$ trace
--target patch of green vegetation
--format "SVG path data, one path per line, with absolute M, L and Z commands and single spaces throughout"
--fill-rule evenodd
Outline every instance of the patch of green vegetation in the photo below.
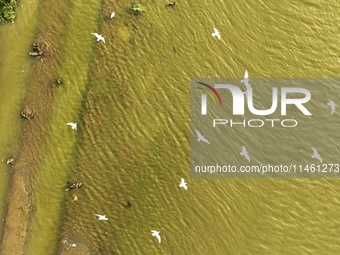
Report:
M 131 8 L 131 9 L 134 14 L 138 14 L 143 11 L 144 11 L 143 6 L 142 8 L 141 4 L 137 3 L 139 4 L 133 4 Z
M 14 7 L 17 6 L 19 0 L 0 0 L 0 23 L 4 23 L 7 21 L 12 21 L 14 20 L 16 16 L 15 14 Z

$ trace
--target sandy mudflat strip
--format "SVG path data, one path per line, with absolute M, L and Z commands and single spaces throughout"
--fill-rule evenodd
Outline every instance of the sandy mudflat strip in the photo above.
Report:
M 29 213 L 31 210 L 31 199 L 28 192 L 28 188 L 25 182 L 25 174 L 16 167 L 12 167 L 14 172 L 11 179 L 11 183 L 7 200 L 8 205 L 7 210 L 4 226 L 4 230 L 2 240 L 2 245 L 0 250 L 0 254 L 15 255 L 24 254 L 24 250 L 26 239 L 27 229 L 29 217 Z
M 12 173 L 7 198 L 7 207 L 1 244 L 0 254 L 13 255 L 23 254 L 27 238 L 27 234 L 31 213 L 33 209 L 32 199 L 30 187 L 30 181 L 35 172 L 35 168 L 38 162 L 35 161 L 35 154 L 39 152 L 39 145 L 45 140 L 43 139 L 45 132 L 41 132 L 40 126 L 38 122 L 29 121 L 26 125 L 22 139 L 22 144 L 19 156 L 14 157 L 15 161 L 11 169 Z M 38 132 L 39 129 L 42 136 L 35 136 Z
M 14 156 L 14 163 L 11 169 L 12 173 L 7 198 L 7 208 L 1 242 L 0 254 L 9 255 L 15 255 L 24 254 L 25 245 L 27 240 L 27 233 L 31 212 L 34 208 L 33 206 L 30 188 L 30 183 L 39 163 L 37 155 L 39 154 L 46 137 L 50 113 L 52 108 L 53 96 L 53 86 L 51 86 L 55 81 L 55 76 L 52 70 L 55 70 L 56 62 L 53 58 L 43 62 L 37 59 L 32 71 L 32 79 L 28 81 L 28 89 L 25 95 L 23 105 L 23 109 L 28 109 L 34 113 L 34 118 L 30 120 L 22 120 L 26 122 L 21 140 L 21 146 L 18 154 Z M 42 45 L 49 45 L 48 41 L 42 36 L 38 35 L 36 42 Z

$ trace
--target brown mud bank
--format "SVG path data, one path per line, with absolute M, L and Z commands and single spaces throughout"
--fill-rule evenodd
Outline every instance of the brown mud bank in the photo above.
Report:
M 43 147 L 48 130 L 50 115 L 52 111 L 54 94 L 60 85 L 62 85 L 61 79 L 56 75 L 58 68 L 58 57 L 56 48 L 51 39 L 46 37 L 42 32 L 39 32 L 37 38 L 32 47 L 33 51 L 36 51 L 38 46 L 39 54 L 36 56 L 32 56 L 33 66 L 30 78 L 27 82 L 27 89 L 22 107 L 22 112 L 17 114 L 22 116 L 25 123 L 21 143 L 20 150 L 14 158 L 11 170 L 12 171 L 9 188 L 6 200 L 7 204 L 6 213 L 1 241 L 0 254 L 12 255 L 24 254 L 26 242 L 27 242 L 29 226 L 31 216 L 34 211 L 34 196 L 30 185 L 39 165 L 39 156 Z M 89 254 L 88 249 L 85 245 L 77 247 L 71 246 L 73 249 L 69 251 L 67 243 L 62 243 L 64 254 Z
M 18 117 L 23 116 L 22 121 L 25 122 L 20 143 L 21 145 L 19 150 L 14 156 L 6 201 L 5 218 L 1 237 L 0 254 L 13 255 L 24 254 L 26 245 L 29 237 L 29 226 L 31 218 L 35 210 L 34 199 L 34 195 L 31 184 L 39 166 L 39 157 L 42 153 L 48 130 L 50 117 L 52 112 L 54 93 L 63 85 L 57 74 L 58 73 L 61 55 L 60 50 L 61 42 L 57 40 L 63 36 L 64 25 L 57 26 L 55 20 L 57 18 L 61 19 L 59 24 L 66 24 L 68 20 L 68 14 L 73 5 L 61 5 L 54 9 L 54 14 L 56 18 L 52 22 L 48 22 L 45 16 L 49 16 L 50 12 L 44 11 L 55 6 L 53 1 L 47 0 L 40 3 L 41 11 L 37 14 L 38 26 L 34 43 L 32 40 L 32 45 L 27 47 L 27 58 L 31 58 L 32 64 L 31 72 L 26 82 L 26 90 L 21 109 L 18 113 Z M 83 246 L 76 249 L 78 254 L 88 254 L 87 249 Z M 66 252 L 66 254 L 75 254 Z M 68 247 L 64 247 L 66 251 Z
M 26 245 L 29 238 L 29 227 L 31 216 L 35 213 L 34 198 L 31 185 L 40 163 L 39 155 L 43 153 L 42 149 L 45 144 L 52 112 L 54 95 L 63 85 L 62 78 L 57 75 L 59 69 L 60 55 L 57 43 L 50 38 L 57 35 L 50 34 L 47 36 L 42 32 L 38 32 L 36 39 L 27 54 L 32 60 L 32 69 L 29 80 L 27 80 L 27 87 L 21 110 L 17 115 L 22 117 L 22 121 L 25 122 L 21 139 L 21 146 L 12 163 L 10 183 L 6 201 L 7 206 L 3 230 L 1 238 L 0 254 L 12 255 L 24 254 Z M 60 254 L 66 255 L 71 254 L 92 254 L 95 250 L 90 243 L 92 242 L 83 236 L 86 235 L 72 231 L 61 235 L 58 249 Z M 31 54 L 35 52 L 38 54 Z
M 23 254 L 27 237 L 28 226 L 31 212 L 34 210 L 30 183 L 38 164 L 38 157 L 41 146 L 44 142 L 44 138 L 46 134 L 48 125 L 48 117 L 50 113 L 53 100 L 53 92 L 54 88 L 52 85 L 56 79 L 51 72 L 56 66 L 56 61 L 49 57 L 53 52 L 53 46 L 49 40 L 44 37 L 42 33 L 38 33 L 36 44 L 41 45 L 44 49 L 44 53 L 38 58 L 31 60 L 34 61 L 30 80 L 27 81 L 27 90 L 24 100 L 21 114 L 25 123 L 22 137 L 20 150 L 14 158 L 14 161 L 11 169 L 12 173 L 7 198 L 7 204 L 5 221 L 1 241 L 1 247 L 0 254 L 12 255 Z
M 32 184 L 35 178 L 40 170 L 41 158 L 47 139 L 53 106 L 55 93 L 62 93 L 63 87 L 68 85 L 63 84 L 63 77 L 59 77 L 58 73 L 61 68 L 62 59 L 64 53 L 62 49 L 65 45 L 63 41 L 65 38 L 65 28 L 68 23 L 70 16 L 73 10 L 72 4 L 56 4 L 52 0 L 47 0 L 39 3 L 41 11 L 38 16 L 38 29 L 36 40 L 32 41 L 32 45 L 27 48 L 27 57 L 32 59 L 32 68 L 26 83 L 26 90 L 21 109 L 17 114 L 22 117 L 24 124 L 19 150 L 14 157 L 14 161 L 11 170 L 10 185 L 8 191 L 6 202 L 7 206 L 3 230 L 1 237 L 0 254 L 11 255 L 25 254 L 25 250 L 31 254 L 26 247 L 30 237 L 29 234 L 31 219 L 35 212 L 34 195 Z M 58 253 L 63 255 L 74 254 L 99 254 L 91 238 L 87 238 L 87 234 L 76 228 L 71 224 L 70 225 L 63 223 L 64 227 L 60 230 L 59 243 L 59 247 L 52 247 L 58 249 Z M 59 6 L 54 9 L 54 20 L 45 19 L 45 15 L 50 17 L 51 13 L 44 10 Z

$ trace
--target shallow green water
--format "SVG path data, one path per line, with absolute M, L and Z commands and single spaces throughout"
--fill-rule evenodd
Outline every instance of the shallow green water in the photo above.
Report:
M 58 8 L 64 9 L 55 15 L 47 15 L 44 8 L 57 9 L 56 4 L 40 5 L 39 13 L 34 20 L 44 23 L 45 33 L 52 38 L 56 30 L 64 32 L 54 40 L 60 54 L 58 74 L 65 81 L 56 91 L 53 102 L 53 114 L 50 118 L 48 135 L 39 159 L 38 173 L 33 182 L 35 205 L 26 254 L 55 254 L 62 241 L 72 244 L 93 246 L 98 254 L 217 254 L 314 254 L 318 253 L 337 254 L 339 239 L 335 233 L 339 223 L 337 216 L 339 209 L 339 186 L 337 180 L 202 180 L 189 178 L 189 79 L 193 77 L 241 77 L 246 68 L 252 77 L 338 77 L 339 58 L 336 53 L 339 27 L 337 14 L 338 2 L 308 2 L 294 3 L 289 1 L 264 3 L 256 1 L 179 2 L 175 9 L 166 8 L 163 2 L 142 3 L 147 11 L 138 16 L 132 16 L 129 12 L 130 1 L 116 3 L 95 1 L 87 2 L 75 1 L 71 4 L 58 1 Z M 0 148 L 11 147 L 1 152 L 7 157 L 19 148 L 14 144 L 20 133 L 20 120 L 17 114 L 23 94 L 25 75 L 19 76 L 0 88 L 6 93 L 9 86 L 17 96 L 6 102 L 7 111 L 1 111 L 1 120 L 7 120 L 11 128 L 7 127 L 1 121 L 1 129 L 11 131 L 6 137 L 1 131 Z M 1 80 L 23 66 L 28 73 L 29 67 L 26 55 L 32 40 L 32 29 L 28 34 L 12 35 L 6 27 L 0 31 L 8 36 L 21 36 L 16 42 L 26 58 L 7 53 L 9 58 L 17 57 L 18 61 L 9 61 L 9 67 L 1 65 Z M 83 183 L 76 202 L 72 202 L 72 193 L 65 192 L 63 185 L 68 178 L 75 178 Z M 162 243 L 158 245 L 151 235 L 150 229 L 161 230 Z M 186 179 L 189 187 L 187 193 L 177 187 L 181 175 Z M 107 43 L 97 43 L 91 32 L 103 34 Z M 78 132 L 65 126 L 65 122 L 78 122 Z M 220 41 L 212 37 L 213 27 L 218 28 L 222 37 Z M 98 221 L 94 213 L 107 214 L 108 221 Z M 336 139 L 336 124 L 327 130 Z M 111 20 L 106 17 L 113 9 L 117 15 Z M 314 134 L 315 130 L 306 130 L 305 136 Z M 8 167 L 1 164 L 1 171 L 8 171 Z M 339 151 L 335 151 L 329 158 L 335 158 Z M 132 204 L 130 208 L 124 206 L 128 200 Z

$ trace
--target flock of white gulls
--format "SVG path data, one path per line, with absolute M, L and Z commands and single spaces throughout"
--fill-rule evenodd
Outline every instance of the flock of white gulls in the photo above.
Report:
M 91 33 L 91 35 L 95 36 L 97 39 L 97 41 L 101 41 L 105 43 L 105 40 L 103 36 L 98 34 L 99 33 Z M 212 33 L 213 38 L 214 37 L 217 37 L 220 41 L 221 37 L 220 33 L 215 27 L 214 29 L 214 33 Z M 110 16 L 111 20 L 115 15 L 115 14 L 113 11 Z
M 161 242 L 160 231 L 152 230 L 151 231 L 153 237 L 154 235 L 157 239 L 160 244 Z M 184 178 L 181 177 L 181 181 L 179 187 L 181 187 L 185 189 L 186 191 L 187 189 L 187 184 L 185 182 Z M 98 220 L 103 220 L 107 221 L 109 219 L 105 216 L 107 215 L 94 214 L 98 217 Z
M 246 94 L 252 86 L 249 84 L 248 71 L 246 70 L 244 75 L 244 79 L 241 80 L 241 83 L 244 83 L 246 90 L 246 91 L 242 93 Z M 198 138 L 197 141 L 200 142 L 200 141 L 210 144 L 210 143 L 199 131 L 195 130 L 196 134 Z M 315 148 L 312 148 L 313 152 L 314 153 L 310 156 L 318 160 L 321 164 L 323 161 L 320 155 Z M 240 155 L 245 157 L 248 162 L 250 162 L 250 158 L 247 151 L 246 150 L 245 146 L 242 146 L 242 150 L 240 153 Z M 328 101 L 327 105 L 329 105 L 331 109 L 331 113 L 332 115 L 335 111 L 336 106 L 334 102 L 335 101 L 329 100 Z M 218 30 L 214 28 L 215 31 L 216 32 L 211 35 L 215 36 L 219 35 L 219 34 Z
M 244 79 L 240 80 L 242 81 L 240 82 L 245 84 L 246 89 L 245 94 L 251 86 L 249 83 L 248 73 L 247 69 L 244 76 Z M 208 144 L 210 144 L 210 143 L 199 131 L 195 130 L 198 138 L 197 141 L 202 141 Z M 250 158 L 247 151 L 246 150 L 245 146 L 242 146 L 242 150 L 240 153 L 240 155 L 245 157 L 248 162 L 250 162 Z M 159 243 L 161 243 L 160 231 L 152 230 L 151 229 L 152 236 L 156 237 Z M 322 159 L 320 155 L 318 153 L 316 149 L 312 148 L 313 149 L 313 153 L 312 158 L 316 158 L 317 159 L 322 163 Z M 97 39 L 97 41 L 101 41 L 105 43 L 105 40 L 103 36 L 98 34 L 99 33 L 91 33 L 91 35 L 95 36 Z M 181 177 L 181 181 L 180 182 L 179 187 L 183 188 L 187 191 L 187 185 L 184 179 L 184 178 Z M 335 111 L 335 103 L 329 99 L 329 103 L 327 103 L 331 108 L 331 113 L 332 115 Z M 221 36 L 219 32 L 215 27 L 214 29 L 214 33 L 212 33 L 212 37 L 217 37 L 220 41 L 221 37 Z M 107 221 L 109 219 L 105 215 L 95 214 L 98 218 L 98 220 L 105 220 Z M 73 130 L 77 130 L 77 123 L 74 123 L 70 122 L 65 124 L 68 126 L 71 126 Z M 115 15 L 113 11 L 110 16 L 111 20 Z
M 151 230 L 152 236 L 155 236 L 157 239 L 160 244 L 161 242 L 161 238 L 159 234 L 160 232 L 161 231 Z M 184 179 L 184 178 L 181 177 L 181 181 L 179 185 L 179 187 L 181 187 L 185 189 L 186 191 L 187 189 L 187 185 Z M 109 219 L 105 216 L 107 215 L 94 214 L 98 217 L 98 220 L 103 220 L 107 221 Z
M 160 244 L 161 241 L 161 238 L 159 234 L 160 232 L 155 230 L 151 230 L 152 234 L 152 236 L 155 236 Z M 179 187 L 184 188 L 186 190 L 188 189 L 187 185 L 184 179 L 184 178 L 181 177 L 181 181 L 180 182 Z M 98 220 L 103 220 L 107 221 L 109 219 L 105 216 L 107 215 L 96 214 L 94 215 L 98 217 Z M 74 123 L 70 122 L 65 124 L 67 125 L 65 126 L 71 126 L 73 130 L 77 130 L 77 123 Z
M 100 35 L 97 33 L 91 33 L 91 35 L 95 36 L 97 38 L 97 42 L 99 41 L 103 41 L 101 42 L 105 43 L 105 38 L 101 35 Z M 112 12 L 110 15 L 111 20 L 115 15 L 115 12 Z
M 105 40 L 103 36 L 98 34 L 99 33 L 91 33 L 91 35 L 95 36 L 97 39 L 97 41 L 101 41 L 105 43 Z M 219 29 L 213 28 L 214 29 L 214 33 L 212 33 L 213 38 L 214 37 L 217 37 L 220 41 L 221 37 L 220 32 L 217 30 Z M 110 16 L 111 20 L 115 15 L 115 14 L 113 11 Z
M 152 236 L 155 236 L 157 239 L 160 244 L 161 242 L 161 238 L 159 234 L 160 232 L 161 231 L 151 230 Z M 105 38 L 97 33 L 92 33 L 90 34 L 94 36 L 97 38 L 97 42 L 100 41 L 104 42 L 105 44 Z M 181 177 L 181 181 L 180 182 L 179 187 L 183 188 L 186 190 L 188 189 L 185 181 L 184 178 Z M 67 125 L 65 126 L 71 126 L 73 130 L 77 130 L 77 123 L 70 122 L 65 124 Z M 96 214 L 94 215 L 98 217 L 98 220 L 103 220 L 107 221 L 109 219 L 104 215 Z M 110 16 L 111 20 L 115 15 L 115 14 L 113 11 Z M 218 38 L 220 39 L 220 36 L 217 30 L 216 29 Z
M 323 161 L 320 155 L 315 148 L 312 147 L 313 153 L 311 156 L 311 157 L 316 159 L 319 160 L 320 163 L 323 163 Z M 202 141 L 208 144 L 210 144 L 210 143 L 199 131 L 195 130 L 196 134 L 198 138 L 197 140 L 200 141 Z M 240 155 L 245 157 L 248 162 L 250 162 L 250 158 L 246 149 L 245 146 L 242 146 L 242 152 L 241 150 Z

